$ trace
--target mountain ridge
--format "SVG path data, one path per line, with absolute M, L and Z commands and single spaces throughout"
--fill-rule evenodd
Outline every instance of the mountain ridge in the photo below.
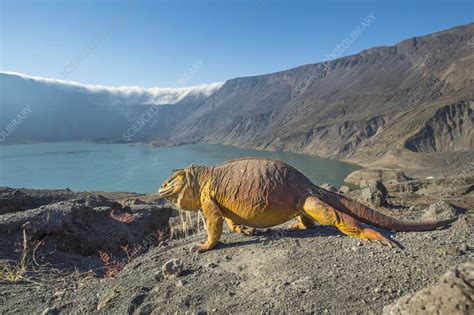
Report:
M 184 99 L 172 106 L 160 105 L 159 114 L 139 129 L 133 141 L 158 139 L 158 143 L 182 143 L 197 142 L 218 143 L 257 149 L 290 151 L 311 154 L 353 162 L 366 166 L 392 167 L 412 170 L 438 168 L 448 171 L 458 171 L 474 158 L 473 110 L 474 100 L 474 23 L 431 34 L 406 39 L 393 46 L 383 46 L 366 49 L 356 54 L 320 63 L 305 65 L 268 74 L 229 79 L 207 96 Z M 50 102 L 47 114 L 25 120 L 11 141 L 30 139 L 33 134 L 36 140 L 100 140 L 124 141 L 123 132 L 150 110 L 150 104 L 123 103 L 118 107 L 110 106 L 106 97 L 95 99 L 87 95 L 79 95 L 75 103 L 66 105 L 74 110 L 73 115 L 64 111 L 64 100 L 58 92 L 43 97 Z M 8 114 L 19 112 L 18 104 L 36 103 L 35 98 L 24 99 L 25 92 L 13 92 L 2 83 L 2 112 L 7 107 L 16 108 Z M 55 126 L 44 129 L 44 124 Z
M 455 151 L 467 156 L 464 162 L 473 157 L 473 120 L 472 109 L 474 97 L 473 78 L 474 63 L 471 44 L 474 33 L 474 23 L 434 34 L 404 40 L 394 46 L 372 48 L 357 54 L 333 60 L 322 67 L 322 63 L 303 66 L 271 74 L 229 80 L 193 113 L 176 131 L 177 138 L 271 150 L 282 150 L 313 154 L 355 162 L 367 166 L 380 164 L 406 168 L 403 158 L 407 136 L 418 132 L 427 121 L 440 120 L 435 114 L 441 107 L 462 106 L 463 117 L 451 117 L 463 121 L 464 126 L 457 138 L 453 138 Z M 300 94 L 297 90 L 298 84 L 311 75 L 315 76 Z M 234 106 L 239 108 L 238 113 L 231 113 Z M 444 156 L 436 165 L 443 165 Z M 420 162 L 427 157 L 420 155 Z M 458 150 L 465 146 L 467 150 Z M 440 153 L 436 150 L 432 154 Z

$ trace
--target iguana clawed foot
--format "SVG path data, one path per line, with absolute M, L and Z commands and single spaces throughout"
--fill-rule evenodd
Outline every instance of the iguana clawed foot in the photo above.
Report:
M 255 235 L 256 233 L 256 229 L 251 227 L 248 227 L 243 225 L 239 225 L 234 222 L 230 219 L 229 218 L 225 218 L 229 228 L 230 229 L 235 232 L 239 234 L 243 234 L 249 236 Z
M 212 249 L 216 246 L 214 245 L 212 245 L 206 242 L 207 243 L 200 243 L 192 246 L 190 249 L 191 252 L 201 253 Z
M 243 234 L 249 236 L 255 235 L 256 234 L 256 230 L 255 228 L 239 225 L 235 231 L 236 233 Z
M 364 240 L 366 240 L 370 242 L 377 242 L 385 246 L 389 246 L 390 248 L 394 248 L 398 247 L 401 248 L 400 244 L 383 236 L 382 234 L 374 230 L 369 228 L 365 228 L 360 234 L 361 235 L 357 236 Z
M 335 209 L 316 197 L 308 197 L 304 206 L 304 211 L 316 221 L 322 224 L 335 226 L 344 234 L 370 241 L 376 241 L 386 246 L 395 247 L 401 247 L 398 243 L 385 237 L 380 233 L 373 229 L 364 227 L 362 223 L 346 214 Z M 299 220 L 299 223 L 306 225 L 304 221 Z
M 290 227 L 292 229 L 311 229 L 315 227 L 316 226 L 315 221 L 303 215 L 299 215 L 297 218 L 298 222 L 294 224 L 291 224 Z

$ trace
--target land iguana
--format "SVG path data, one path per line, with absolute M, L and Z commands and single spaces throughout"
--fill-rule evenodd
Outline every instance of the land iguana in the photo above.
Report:
M 208 237 L 207 241 L 194 247 L 197 252 L 210 250 L 219 242 L 225 220 L 231 230 L 238 233 L 251 234 L 254 228 L 265 228 L 278 225 L 295 218 L 299 221 L 293 228 L 314 228 L 316 222 L 325 225 L 336 226 L 343 234 L 392 246 L 396 243 L 375 230 L 367 227 L 363 223 L 385 229 L 399 231 L 419 231 L 432 230 L 446 225 L 456 220 L 456 217 L 446 220 L 423 222 L 402 221 L 383 214 L 344 196 L 324 189 L 313 184 L 305 175 L 286 163 L 272 159 L 251 157 L 233 160 L 211 167 L 192 165 L 183 169 L 175 170 L 174 174 L 162 184 L 159 190 L 160 197 L 170 200 L 183 210 L 196 211 L 202 209 L 206 224 Z

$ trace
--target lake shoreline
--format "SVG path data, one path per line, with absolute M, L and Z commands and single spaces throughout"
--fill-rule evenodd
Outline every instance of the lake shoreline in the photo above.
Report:
M 84 139 L 70 142 L 97 144 L 128 144 L 132 146 L 139 144 L 145 144 L 154 149 L 179 147 L 187 145 L 203 144 L 216 145 L 222 145 L 245 150 L 252 150 L 266 152 L 277 152 L 299 154 L 307 156 L 311 156 L 326 160 L 337 161 L 354 165 L 360 168 L 359 170 L 365 170 L 369 173 L 390 171 L 401 173 L 413 178 L 440 177 L 449 176 L 466 173 L 466 169 L 469 165 L 469 151 L 465 152 L 458 152 L 456 159 L 458 165 L 454 166 L 449 161 L 453 159 L 452 155 L 456 153 L 449 153 L 448 155 L 440 153 L 436 154 L 418 153 L 410 152 L 406 150 L 399 151 L 396 157 L 390 155 L 377 162 L 367 162 L 363 161 L 359 158 L 335 157 L 328 157 L 308 152 L 297 150 L 275 150 L 268 147 L 262 148 L 250 146 L 241 146 L 230 144 L 224 144 L 204 141 L 200 139 L 184 141 L 180 141 L 172 139 L 137 139 L 129 141 L 113 139 L 95 140 Z M 25 142 L 19 141 L 11 143 L 0 143 L 0 148 L 3 146 L 48 143 L 61 143 L 65 141 L 29 141 Z M 471 155 L 474 157 L 474 150 Z
M 28 187 L 41 189 L 70 188 L 77 191 L 133 191 L 145 193 L 155 190 L 171 173 L 172 169 L 185 167 L 193 163 L 211 166 L 233 159 L 251 156 L 267 157 L 283 161 L 302 171 L 308 178 L 318 185 L 326 183 L 339 187 L 345 183 L 344 180 L 351 172 L 363 169 L 358 165 L 320 157 L 290 152 L 243 149 L 232 146 L 216 144 L 184 144 L 173 146 L 152 147 L 148 142 L 124 143 L 58 142 L 12 145 L 0 150 L 0 164 L 3 159 L 5 164 L 0 182 L 1 186 Z

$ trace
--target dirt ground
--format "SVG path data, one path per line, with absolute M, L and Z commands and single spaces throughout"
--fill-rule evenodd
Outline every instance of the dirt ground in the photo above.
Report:
M 379 314 L 387 306 L 405 295 L 434 284 L 451 266 L 474 261 L 474 246 L 472 209 L 454 207 L 464 214 L 450 227 L 428 232 L 392 233 L 392 237 L 403 245 L 404 249 L 394 249 L 344 236 L 332 227 L 319 226 L 311 230 L 290 230 L 286 225 L 263 231 L 253 236 L 237 235 L 226 229 L 221 242 L 214 250 L 199 254 L 189 251 L 192 244 L 206 240 L 205 231 L 180 239 L 164 238 L 131 255 L 131 260 L 110 248 L 111 255 L 129 263 L 114 277 L 107 277 L 107 268 L 94 251 L 87 254 L 58 246 L 61 233 L 44 236 L 48 239 L 35 253 L 36 261 L 30 261 L 22 279 L 14 283 L 0 279 L 0 313 L 55 314 L 102 313 L 106 314 L 219 313 L 332 313 Z M 389 198 L 389 206 L 380 209 L 397 217 L 421 218 L 426 212 L 426 206 L 435 201 L 434 197 L 415 195 L 407 199 L 405 193 L 403 203 L 396 195 Z M 22 234 L 20 229 L 0 237 L 0 259 L 7 261 L 19 261 Z M 130 193 L 114 196 L 124 205 L 124 197 L 137 204 L 130 213 L 138 218 L 144 218 L 142 201 L 134 202 L 133 198 L 141 198 L 152 204 L 153 198 Z M 162 266 L 171 259 L 178 259 L 179 275 L 172 279 L 162 271 Z M 131 223 L 123 223 L 137 236 L 142 223 L 138 219 Z M 472 196 L 463 195 L 459 204 L 470 204 Z M 105 211 L 103 206 L 97 207 L 96 201 L 88 203 L 97 211 Z M 67 209 L 69 203 L 62 201 L 60 209 Z M 54 205 L 42 209 L 59 209 Z M 91 228 L 90 234 L 97 233 Z M 87 249 L 94 248 L 88 243 Z M 115 198 L 112 193 L 107 198 Z

